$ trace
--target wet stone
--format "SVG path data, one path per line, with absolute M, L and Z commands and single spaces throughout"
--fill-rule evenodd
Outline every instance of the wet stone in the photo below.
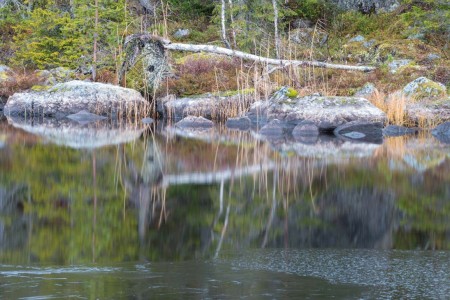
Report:
M 180 121 L 175 124 L 177 127 L 184 128 L 212 128 L 213 126 L 213 122 L 203 117 L 191 116 L 187 116 Z
M 67 118 L 82 124 L 87 124 L 85 123 L 93 122 L 101 120 L 107 119 L 106 117 L 97 115 L 84 110 L 82 110 L 75 114 L 71 114 L 67 116 Z
M 391 137 L 407 135 L 419 133 L 417 128 L 408 128 L 403 126 L 393 125 L 389 125 L 383 129 L 383 135 L 386 136 L 391 136 Z
M 447 144 L 450 144 L 450 122 L 446 122 L 442 124 L 441 124 L 434 129 L 432 131 L 432 135 L 440 141 Z
M 278 137 L 283 135 L 284 133 L 284 128 L 282 122 L 277 119 L 275 119 L 273 120 L 264 126 L 260 129 L 259 133 L 266 136 L 274 137 Z
M 335 135 L 346 140 L 350 140 L 380 144 L 382 141 L 383 132 L 382 129 L 382 123 L 376 122 L 378 123 L 365 122 L 355 121 L 353 122 L 349 122 L 336 128 L 334 131 Z
M 246 117 L 238 117 L 236 118 L 228 118 L 227 122 L 226 123 L 226 127 L 230 129 L 234 129 L 245 130 L 249 129 L 251 125 L 251 121 L 250 118 Z
M 316 136 L 319 134 L 319 129 L 314 123 L 306 121 L 304 121 L 300 123 L 293 129 L 292 135 L 295 137 Z

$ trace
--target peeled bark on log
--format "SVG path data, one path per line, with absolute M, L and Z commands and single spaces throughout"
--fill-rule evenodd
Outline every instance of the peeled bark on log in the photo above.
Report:
M 325 68 L 367 72 L 375 70 L 375 67 L 367 66 L 356 66 L 315 61 L 276 59 L 259 56 L 244 52 L 211 45 L 199 45 L 178 43 L 174 43 L 161 37 L 149 34 L 136 34 L 128 36 L 125 40 L 124 47 L 126 56 L 119 73 L 119 81 L 122 82 L 126 73 L 139 59 L 143 59 L 144 65 L 144 75 L 149 87 L 152 91 L 160 84 L 162 79 L 168 76 L 171 69 L 165 54 L 165 50 L 171 50 L 193 52 L 205 52 L 235 57 L 260 63 L 269 65 L 286 67 L 291 66 L 295 67 L 304 66 L 311 66 Z
M 376 69 L 375 67 L 365 66 L 358 66 L 338 64 L 328 63 L 316 61 L 289 60 L 268 58 L 247 53 L 239 51 L 228 49 L 221 47 L 209 45 L 198 45 L 175 43 L 171 43 L 162 45 L 165 49 L 182 51 L 195 52 L 206 52 L 225 55 L 235 57 L 241 58 L 247 60 L 251 60 L 256 62 L 279 66 L 312 66 L 324 68 L 348 70 L 368 72 Z

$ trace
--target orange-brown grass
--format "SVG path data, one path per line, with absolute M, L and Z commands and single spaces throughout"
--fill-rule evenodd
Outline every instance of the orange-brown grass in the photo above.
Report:
M 383 92 L 375 91 L 369 99 L 372 104 L 373 104 L 381 110 L 387 114 L 388 124 L 401 125 L 409 125 L 407 121 L 407 117 L 405 109 L 406 101 L 406 96 L 400 93 L 393 93 L 387 97 Z
M 28 89 L 35 85 L 42 83 L 40 79 L 35 72 L 31 71 L 19 71 L 17 72 L 11 71 L 8 72 L 9 80 L 3 81 L 0 87 L 0 97 L 8 97 L 14 94 L 14 93 Z
M 183 63 L 175 66 L 176 79 L 169 79 L 167 86 L 168 93 L 175 94 L 179 96 L 184 95 L 195 95 L 210 92 L 228 91 L 237 89 L 236 76 L 241 67 L 240 60 L 217 56 L 209 56 L 188 57 Z
M 118 82 L 117 74 L 115 72 L 105 69 L 100 69 L 97 74 L 96 82 L 97 80 L 97 82 L 113 84 L 117 84 Z

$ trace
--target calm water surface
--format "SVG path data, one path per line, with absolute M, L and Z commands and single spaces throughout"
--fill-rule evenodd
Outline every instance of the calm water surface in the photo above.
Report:
M 0 124 L 0 299 L 147 299 L 151 298 L 180 299 L 282 299 L 286 298 L 325 299 L 450 299 L 450 145 L 440 142 L 425 132 L 418 136 L 385 138 L 383 144 L 356 143 L 329 137 L 295 139 L 290 136 L 269 140 L 253 132 L 230 131 L 220 128 L 203 131 L 182 131 L 171 126 L 102 123 L 74 124 L 68 121 L 52 122 L 43 120 L 10 124 L 4 120 Z

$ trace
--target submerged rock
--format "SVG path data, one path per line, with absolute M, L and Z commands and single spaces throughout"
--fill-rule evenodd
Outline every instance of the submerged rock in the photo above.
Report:
M 232 129 L 247 130 L 250 128 L 251 124 L 251 120 L 247 117 L 239 117 L 237 118 L 228 118 L 227 122 L 226 123 L 226 127 Z
M 203 117 L 192 116 L 188 116 L 183 119 L 175 124 L 177 127 L 184 128 L 212 128 L 214 124 L 212 121 L 207 119 Z
M 373 123 L 354 121 L 342 125 L 338 127 L 334 130 L 334 134 L 338 137 L 347 140 L 356 140 L 360 142 L 366 142 L 380 144 L 382 143 L 383 139 L 382 129 L 383 125 L 382 123 Z
M 450 122 L 446 122 L 442 124 L 441 124 L 434 129 L 432 131 L 433 136 L 437 138 L 440 141 L 445 143 L 450 144 Z
M 305 97 L 292 99 L 287 98 L 275 101 L 272 100 L 255 102 L 251 107 L 247 115 L 251 119 L 253 123 L 265 122 L 269 122 L 275 118 L 286 124 L 294 126 L 305 120 L 310 121 L 318 127 L 320 131 L 332 131 L 337 127 L 348 122 L 355 121 L 374 123 L 385 122 L 386 117 L 385 113 L 370 103 L 367 99 L 358 97 L 336 97 L 309 96 Z
M 75 80 L 69 82 L 58 84 L 45 91 L 33 92 L 33 91 L 17 93 L 10 97 L 7 102 L 4 109 L 5 115 L 10 116 L 40 116 L 61 118 L 71 114 L 75 114 L 82 110 L 85 110 L 100 115 L 114 117 L 118 115 L 134 114 L 137 111 L 145 110 L 147 103 L 140 93 L 134 90 L 113 85 L 100 83 L 79 81 Z
M 383 135 L 386 136 L 392 137 L 399 136 L 414 134 L 416 134 L 418 133 L 418 129 L 416 128 L 410 128 L 402 126 L 394 125 L 387 125 L 383 130 Z
M 8 117 L 8 121 L 12 126 L 41 137 L 46 140 L 55 144 L 78 149 L 92 149 L 112 145 L 116 145 L 130 142 L 140 137 L 143 132 L 147 126 L 139 126 L 139 124 L 129 123 L 112 123 L 106 120 L 93 122 L 82 124 L 66 119 L 43 118 L 37 119 L 27 119 L 20 117 Z
M 106 119 L 106 117 L 101 116 L 94 114 L 88 112 L 83 110 L 75 114 L 68 115 L 67 118 L 80 123 L 81 124 L 86 124 L 88 123 Z

